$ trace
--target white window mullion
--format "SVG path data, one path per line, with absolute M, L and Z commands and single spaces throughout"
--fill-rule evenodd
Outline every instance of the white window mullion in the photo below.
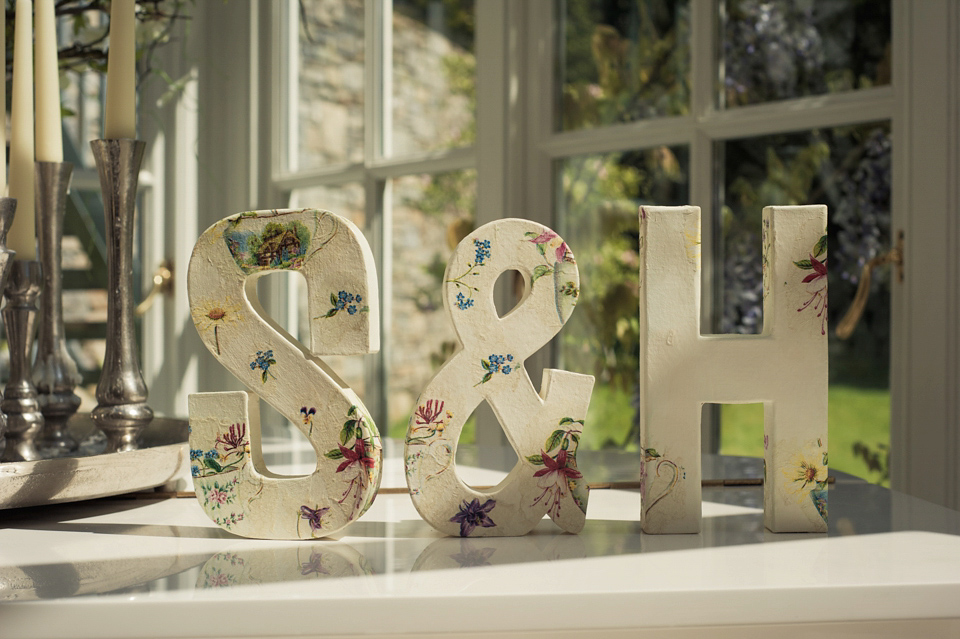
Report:
M 760 136 L 785 132 L 836 127 L 890 119 L 893 115 L 896 107 L 896 97 L 892 87 L 882 86 L 873 88 L 779 101 L 739 107 L 721 112 L 713 112 L 699 122 L 699 126 L 714 139 L 731 139 Z
M 613 152 L 689 143 L 691 131 L 695 124 L 694 116 L 671 116 L 639 120 L 634 122 L 552 134 L 541 142 L 540 148 L 552 158 L 557 159 L 578 155 Z
M 720 229 L 713 225 L 717 191 L 714 140 L 704 128 L 695 125 L 689 129 L 690 160 L 689 173 L 690 182 L 689 197 L 690 203 L 701 207 L 701 332 L 713 332 L 715 325 L 713 319 L 718 279 L 716 266 L 720 241 Z M 717 5 L 713 2 L 691 2 L 691 112 L 696 123 L 708 122 L 716 112 L 717 65 L 716 56 L 718 49 L 718 20 Z M 719 449 L 720 414 L 715 405 L 703 411 L 701 426 L 701 450 L 715 454 Z
M 283 96 L 285 131 L 283 131 L 285 139 L 284 163 L 282 165 L 286 171 L 295 172 L 299 167 L 299 106 L 300 102 L 299 89 L 300 59 L 300 14 L 294 3 L 280 3 L 281 11 L 281 24 L 285 25 L 287 38 L 280 40 L 282 62 L 279 68 L 283 70 L 281 77 L 281 91 L 278 95 Z
M 365 138 L 364 161 L 369 164 L 385 156 L 389 156 L 392 118 L 392 0 L 365 0 L 365 75 L 364 126 Z
M 390 180 L 377 179 L 368 169 L 391 151 L 390 144 L 392 131 L 392 0 L 365 0 L 364 127 L 364 164 L 362 175 L 365 193 L 365 214 L 370 226 L 372 249 L 378 258 L 378 279 L 380 286 L 380 352 L 366 372 L 368 393 L 364 400 L 377 423 L 385 427 L 388 423 L 387 405 L 390 352 L 390 336 L 392 324 L 392 196 Z
M 525 116 L 526 142 L 527 188 L 524 194 L 523 207 L 527 211 L 549 206 L 555 212 L 557 205 L 553 183 L 553 160 L 556 156 L 551 151 L 558 136 L 553 136 L 555 111 L 554 96 L 556 42 L 558 24 L 553 0 L 530 0 L 526 5 L 524 32 L 528 34 L 526 38 L 526 103 Z M 558 231 L 562 233 L 562 220 L 553 220 L 553 224 L 559 226 Z

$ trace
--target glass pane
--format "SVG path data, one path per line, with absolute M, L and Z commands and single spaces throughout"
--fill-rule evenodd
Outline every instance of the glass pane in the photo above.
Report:
M 361 183 L 349 183 L 336 186 L 318 186 L 294 190 L 291 195 L 290 208 L 315 208 L 330 211 L 349 220 L 366 232 L 365 223 L 365 193 Z M 329 366 L 366 402 L 374 398 L 368 398 L 366 384 L 365 367 L 376 354 L 362 356 L 323 356 L 323 361 Z M 299 306 L 299 335 L 308 340 L 310 318 L 305 303 Z M 299 290 L 298 299 L 305 299 L 306 284 L 302 276 L 294 279 Z
M 687 114 L 690 106 L 690 0 L 670 2 L 643 0 L 628 3 L 620 0 L 556 0 L 562 36 L 558 38 L 557 101 L 559 112 L 558 129 L 567 130 L 634 121 L 649 117 Z
M 420 393 L 438 369 L 454 351 L 458 343 L 453 328 L 443 307 L 442 288 L 445 267 L 454 247 L 475 227 L 476 171 L 468 170 L 432 175 L 411 175 L 392 181 L 393 220 L 392 227 L 393 271 L 392 280 L 393 296 L 388 339 L 389 349 L 388 415 L 390 436 L 402 438 Z M 465 429 L 460 442 L 472 442 L 473 434 Z
M 397 155 L 472 145 L 475 137 L 475 109 L 474 0 L 396 0 L 393 4 L 393 60 L 392 154 Z
M 828 205 L 829 328 L 830 377 L 829 406 L 831 467 L 877 481 L 887 479 L 886 453 L 889 445 L 890 269 L 875 270 L 866 309 L 855 333 L 846 341 L 838 339 L 832 329 L 848 308 L 854 296 L 863 263 L 891 247 L 890 222 L 891 148 L 890 126 L 887 122 L 729 141 L 721 146 L 726 196 L 721 212 L 723 276 L 721 332 L 755 333 L 762 329 L 762 281 L 760 251 L 760 217 L 763 206 L 820 203 Z M 721 453 L 762 456 L 762 406 L 726 406 L 722 408 Z M 884 469 L 871 469 L 874 454 Z
M 891 84 L 891 9 L 889 0 L 868 2 L 845 0 L 814 2 L 810 0 L 725 0 L 726 21 L 722 31 L 722 47 L 724 82 L 721 99 L 729 107 Z
M 79 166 L 91 168 L 95 166 L 89 141 L 101 138 L 103 134 L 101 93 L 103 89 L 103 77 L 100 73 L 90 72 L 68 72 L 60 76 L 66 81 L 61 93 L 62 106 L 74 115 L 63 118 L 64 136 L 64 153 L 65 161 L 76 162 Z
M 299 4 L 300 18 L 298 71 L 288 88 L 289 95 L 296 95 L 296 112 L 287 116 L 288 138 L 287 169 L 292 170 L 306 170 L 337 163 L 362 161 L 364 146 L 363 114 L 364 110 L 364 0 L 302 0 Z
M 682 205 L 689 201 L 688 165 L 689 153 L 688 147 L 661 147 L 652 149 L 609 154 L 576 156 L 556 163 L 556 176 L 561 189 L 559 197 L 558 229 L 575 254 L 583 287 L 577 308 L 559 336 L 560 368 L 596 376 L 596 384 L 584 434 L 590 447 L 635 447 L 638 439 L 639 418 L 636 413 L 639 363 L 639 227 L 638 208 L 641 204 Z

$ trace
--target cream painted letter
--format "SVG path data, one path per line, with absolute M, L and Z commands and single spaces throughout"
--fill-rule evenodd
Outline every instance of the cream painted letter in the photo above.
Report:
M 700 417 L 703 403 L 764 403 L 764 524 L 773 532 L 824 532 L 827 525 L 827 347 L 826 206 L 766 207 L 762 219 L 763 271 L 763 332 L 758 335 L 700 335 L 700 211 L 698 207 L 641 207 L 640 333 L 644 340 L 640 360 L 641 410 L 641 444 L 643 451 L 642 528 L 645 533 L 697 533 L 701 526 L 701 472 Z
M 379 313 L 376 274 L 372 253 L 359 230 L 344 218 L 319 210 L 275 210 L 243 213 L 219 221 L 202 234 L 197 242 L 189 266 L 188 285 L 192 316 L 202 340 L 213 355 L 254 393 L 240 391 L 192 394 L 189 399 L 191 462 L 197 498 L 207 515 L 225 530 L 247 537 L 287 539 L 322 537 L 336 532 L 360 516 L 371 504 L 379 487 L 382 457 L 380 435 L 359 398 L 316 355 L 363 354 L 379 349 Z M 298 426 L 319 456 L 316 471 L 305 477 L 281 477 L 266 470 L 262 459 L 257 395 Z M 256 279 L 270 271 L 297 270 L 306 278 L 311 344 L 309 351 L 266 316 L 256 297 Z

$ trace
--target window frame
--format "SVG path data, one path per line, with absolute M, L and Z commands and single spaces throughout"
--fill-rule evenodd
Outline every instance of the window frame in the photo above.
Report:
M 893 287 L 891 382 L 891 477 L 893 488 L 960 509 L 960 240 L 960 182 L 955 179 L 960 162 L 960 1 L 932 0 L 922 3 L 893 0 L 892 32 L 893 80 L 890 86 L 718 111 L 711 96 L 716 76 L 709 61 L 718 47 L 714 3 L 691 1 L 691 58 L 694 62 L 690 114 L 585 131 L 553 132 L 548 114 L 552 115 L 555 22 L 551 0 L 485 0 L 477 3 L 477 130 L 484 131 L 475 147 L 397 159 L 376 157 L 367 150 L 365 163 L 308 172 L 276 172 L 278 86 L 272 70 L 279 66 L 277 2 L 251 2 L 247 11 L 223 8 L 220 3 L 197 3 L 199 102 L 222 100 L 224 90 L 242 103 L 229 118 L 205 114 L 192 124 L 183 108 L 179 125 L 171 129 L 166 155 L 154 151 L 167 165 L 166 201 L 185 208 L 180 221 L 163 226 L 168 238 L 196 237 L 206 224 L 239 210 L 282 205 L 284 194 L 303 186 L 361 180 L 367 193 L 366 207 L 380 214 L 370 242 L 381 259 L 382 331 L 389 334 L 389 209 L 383 209 L 391 177 L 475 167 L 478 173 L 478 223 L 515 215 L 554 225 L 553 162 L 570 155 L 672 144 L 690 145 L 690 199 L 707 213 L 715 207 L 714 143 L 734 138 L 889 119 L 894 136 L 892 229 L 905 231 L 906 281 Z M 202 385 L 218 390 L 237 386 L 217 366 L 197 361 L 203 350 L 194 336 L 185 340 L 173 362 L 163 361 L 160 377 L 177 383 L 174 409 L 184 415 L 186 394 Z M 249 188 L 222 198 L 195 177 L 180 179 L 176 155 L 223 159 L 226 149 L 242 151 L 250 161 L 207 165 L 224 183 L 249 183 Z M 178 289 L 172 309 L 150 311 L 166 314 L 164 339 L 180 339 L 191 330 L 185 292 Z M 202 85 L 219 63 L 248 59 L 249 77 L 214 80 L 220 95 Z M 382 78 L 368 78 L 365 119 L 382 128 L 374 105 L 376 92 L 389 89 Z M 367 29 L 388 27 L 381 0 L 367 0 Z M 704 287 L 711 287 L 713 246 L 703 245 Z M 185 271 L 190 249 L 176 248 L 176 265 Z M 385 390 L 386 372 L 381 365 L 370 387 Z M 367 56 L 382 56 L 389 43 L 372 42 Z M 549 364 L 549 353 L 528 364 L 532 371 Z M 186 193 L 191 179 L 200 192 L 193 202 Z M 711 215 L 703 215 L 704 232 L 712 238 Z M 283 291 L 277 292 L 275 303 L 290 310 Z M 190 145 L 191 126 L 199 143 L 195 154 Z M 225 140 L 223 131 L 232 127 L 241 134 Z M 379 144 L 368 127 L 366 145 Z M 710 308 L 704 304 L 704 325 L 710 325 Z M 271 127 L 260 127 L 261 115 L 269 116 Z M 217 38 L 230 25 L 232 38 Z M 387 342 L 380 361 L 387 361 Z

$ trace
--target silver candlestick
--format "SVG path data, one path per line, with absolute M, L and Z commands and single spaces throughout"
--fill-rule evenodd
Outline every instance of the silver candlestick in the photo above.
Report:
M 7 416 L 6 447 L 0 461 L 33 461 L 40 458 L 37 448 L 37 440 L 45 422 L 40 411 L 37 392 L 30 378 L 30 359 L 36 326 L 36 301 L 42 285 L 42 272 L 40 262 L 33 260 L 13 260 L 5 287 L 6 305 L 2 312 L 5 324 L 10 356 L 10 377 L 5 389 L 0 408 Z
M 148 392 L 141 372 L 136 345 L 133 292 L 133 261 L 132 252 L 136 195 L 138 176 L 145 148 L 145 142 L 131 139 L 103 139 L 90 141 L 100 180 L 105 212 L 108 278 L 107 340 L 104 364 L 96 393 L 98 404 L 91 414 L 94 421 L 107 435 L 107 452 L 135 450 L 138 446 L 137 437 L 141 429 L 153 419 L 153 411 L 146 403 Z
M 16 198 L 1 197 L 0 202 L 0 293 L 5 288 L 6 280 L 15 252 L 6 248 L 6 238 L 16 211 L 17 202 Z M 0 456 L 4 450 L 5 446 L 6 416 L 0 411 Z M 0 401 L 2 401 L 2 395 L 0 395 Z
M 45 423 L 40 439 L 43 448 L 52 448 L 62 453 L 75 451 L 79 444 L 66 430 L 67 421 L 79 408 L 81 400 L 73 391 L 82 379 L 75 362 L 67 351 L 63 320 L 62 291 L 62 268 L 61 247 L 66 199 L 73 167 L 71 163 L 55 162 L 36 162 L 36 205 L 38 250 L 43 272 L 43 286 L 40 296 L 40 312 L 37 341 L 37 355 L 33 370 L 33 381 L 38 393 L 40 407 Z

